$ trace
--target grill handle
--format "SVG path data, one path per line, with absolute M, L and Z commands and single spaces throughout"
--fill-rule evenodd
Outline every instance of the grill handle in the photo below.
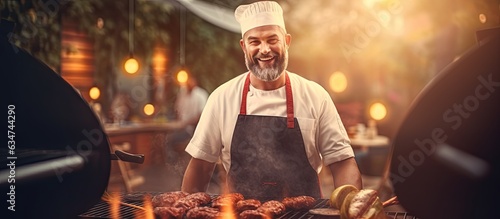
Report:
M 14 170 L 16 171 L 15 180 L 23 182 L 31 182 L 46 179 L 57 176 L 59 182 L 63 182 L 63 174 L 83 169 L 85 165 L 85 159 L 81 156 L 76 154 L 74 155 L 68 155 L 68 156 L 30 164 L 16 167 L 13 165 Z M 0 171 L 0 178 L 5 180 L 0 181 L 0 187 L 3 188 L 3 187 L 7 188 L 10 184 L 7 179 L 11 179 L 13 169 L 8 168 Z
M 127 162 L 142 164 L 144 161 L 144 154 L 134 154 L 130 153 L 120 150 L 115 150 L 115 154 L 111 154 L 111 160 L 119 160 Z
M 390 205 L 395 205 L 399 204 L 399 200 L 398 200 L 397 196 L 393 196 L 393 197 L 387 200 L 382 203 L 383 207 L 392 206 Z

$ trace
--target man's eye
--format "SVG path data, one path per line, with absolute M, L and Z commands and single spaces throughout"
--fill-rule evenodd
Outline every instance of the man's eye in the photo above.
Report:
M 250 41 L 249 44 L 254 45 L 256 45 L 260 42 L 258 41 Z
M 278 39 L 271 39 L 268 41 L 270 44 L 274 44 L 278 42 Z

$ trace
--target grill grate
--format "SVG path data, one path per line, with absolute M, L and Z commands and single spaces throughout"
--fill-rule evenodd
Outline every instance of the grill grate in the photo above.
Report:
M 87 211 L 78 217 L 88 219 L 101 218 L 111 218 L 112 216 L 110 213 L 110 205 L 105 201 L 100 200 L 97 204 Z M 135 192 L 130 194 L 121 194 L 121 201 L 125 203 L 143 207 L 143 200 L 144 196 L 148 195 L 153 196 L 161 193 L 156 192 L 152 193 L 148 192 Z M 142 210 L 128 206 L 120 205 L 119 214 L 121 219 L 136 219 L 143 218 L 147 215 Z M 287 211 L 277 219 L 317 219 L 322 217 L 318 215 L 311 214 L 306 210 L 295 210 L 291 211 Z M 393 219 L 419 219 L 405 212 L 386 212 L 388 218 Z M 328 207 L 328 199 L 319 199 L 314 206 L 314 208 L 323 208 Z
M 315 215 L 311 214 L 306 210 L 295 210 L 293 211 L 288 211 L 279 217 L 279 219 L 293 219 L 312 218 L 318 218 L 318 215 Z M 316 203 L 313 208 L 323 208 L 328 206 L 328 200 L 326 199 L 318 199 Z
M 110 205 L 106 202 L 101 200 L 100 202 L 93 207 L 84 213 L 78 216 L 81 218 L 112 218 L 112 216 L 110 212 Z M 128 219 L 139 218 L 143 218 L 147 215 L 142 210 L 127 206 L 120 206 L 119 211 L 119 218 Z M 136 201 L 132 202 L 131 201 L 127 201 L 126 203 L 135 205 L 139 206 L 143 206 L 143 203 L 141 202 Z
M 96 218 L 112 218 L 110 210 L 110 205 L 107 201 L 100 200 L 97 204 L 79 216 L 81 218 L 87 219 Z M 120 201 L 124 203 L 142 207 L 144 206 L 143 200 L 146 195 L 154 196 L 161 193 L 157 192 L 153 193 L 147 192 L 135 192 L 130 194 L 120 194 Z M 130 206 L 120 205 L 119 208 L 119 218 L 124 219 L 134 219 L 145 218 L 146 216 L 144 211 Z
M 392 219 L 418 219 L 417 217 L 409 214 L 405 212 L 386 212 L 387 216 Z

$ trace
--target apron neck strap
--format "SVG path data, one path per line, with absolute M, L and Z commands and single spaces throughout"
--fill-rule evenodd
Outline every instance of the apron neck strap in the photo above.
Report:
M 294 128 L 294 116 L 293 101 L 293 97 L 292 93 L 290 80 L 288 75 L 285 71 L 285 85 L 286 97 L 287 119 L 287 127 L 290 128 Z M 247 98 L 247 94 L 249 90 L 250 84 L 250 75 L 251 73 L 249 72 L 246 77 L 243 89 L 242 96 L 242 100 L 240 110 L 240 114 L 242 115 L 246 115 Z

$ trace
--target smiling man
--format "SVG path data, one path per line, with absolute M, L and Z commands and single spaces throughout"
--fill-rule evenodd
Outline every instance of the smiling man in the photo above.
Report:
M 269 198 L 278 199 L 291 196 L 308 195 L 317 198 L 321 197 L 318 175 L 324 165 L 331 170 L 335 187 L 348 184 L 361 188 L 361 178 L 347 134 L 332 100 L 327 91 L 318 84 L 286 70 L 288 62 L 288 49 L 291 43 L 291 36 L 286 31 L 281 7 L 275 1 L 262 1 L 251 4 L 239 6 L 234 13 L 241 26 L 242 36 L 240 45 L 244 53 L 245 62 L 249 71 L 240 75 L 220 86 L 210 95 L 192 139 L 185 150 L 193 157 L 186 170 L 181 189 L 186 192 L 206 191 L 217 161 L 221 161 L 227 173 L 227 187 L 229 191 L 242 193 L 247 198 Z

